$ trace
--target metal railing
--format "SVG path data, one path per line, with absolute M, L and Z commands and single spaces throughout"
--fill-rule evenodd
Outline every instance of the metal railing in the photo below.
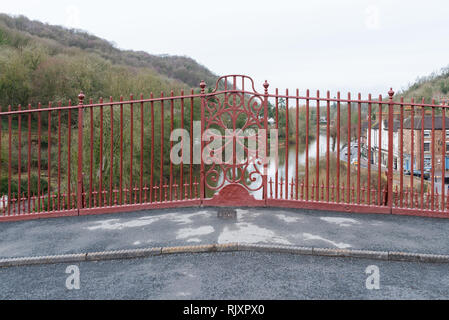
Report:
M 449 194 L 445 180 L 447 154 L 446 105 L 442 104 L 399 100 L 393 101 L 394 92 L 389 90 L 387 100 L 382 97 L 362 99 L 361 94 L 354 98 L 349 94 L 344 99 L 339 92 L 333 97 L 328 90 L 323 97 L 318 90 L 314 96 L 308 90 L 301 95 L 298 89 L 292 96 L 289 91 L 269 93 L 269 84 L 265 81 L 262 94 L 257 91 L 251 78 L 238 75 L 220 77 L 214 89 L 207 92 L 204 81 L 197 92 L 164 95 L 134 98 L 85 103 L 84 93 L 80 93 L 77 105 L 54 104 L 0 109 L 0 177 L 3 191 L 0 195 L 0 221 L 29 219 L 48 216 L 67 216 L 181 206 L 218 205 L 252 206 L 273 206 L 359 212 L 406 214 L 440 217 L 449 216 Z M 220 162 L 205 161 L 203 154 L 220 153 Z M 181 141 L 171 138 L 175 129 L 182 129 Z M 256 141 L 265 147 L 251 150 L 249 141 Z M 234 156 L 240 147 L 246 159 L 242 162 Z M 257 131 L 242 138 L 241 132 L 250 129 Z M 225 146 L 212 147 L 213 140 L 224 142 Z M 230 157 L 224 153 L 227 145 L 232 152 Z M 207 131 L 213 129 L 215 133 L 205 137 Z M 181 161 L 172 161 L 176 154 Z M 181 147 L 174 152 L 175 143 Z

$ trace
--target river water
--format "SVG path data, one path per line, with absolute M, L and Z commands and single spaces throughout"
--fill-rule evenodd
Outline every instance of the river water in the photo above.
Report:
M 291 144 L 288 148 L 288 154 L 287 156 L 287 149 L 284 145 L 278 147 L 278 164 L 276 166 L 275 155 L 271 154 L 267 170 L 268 170 L 268 180 L 269 182 L 271 177 L 274 182 L 275 180 L 276 170 L 278 173 L 278 182 L 282 176 L 285 180 L 287 158 L 288 155 L 288 171 L 289 181 L 291 183 L 291 178 L 296 176 L 296 155 L 298 158 L 298 170 L 300 175 L 304 173 L 304 167 L 306 160 L 306 154 L 305 145 L 300 145 L 299 147 L 298 154 L 296 154 L 296 144 Z M 308 148 L 309 166 L 315 165 L 317 140 L 311 140 Z M 326 155 L 327 145 L 326 135 L 321 134 L 319 140 L 319 154 L 321 158 Z M 255 189 L 262 184 L 262 176 L 256 174 L 255 181 L 248 183 L 249 188 Z M 262 199 L 263 190 L 261 189 L 250 193 L 257 199 Z M 255 169 L 253 166 L 249 166 L 246 172 L 251 172 Z M 332 153 L 333 140 L 330 137 L 330 148 Z M 223 175 L 221 172 L 219 179 L 220 183 L 223 179 Z M 261 165 L 259 169 L 263 173 L 263 168 Z M 284 196 L 285 194 L 285 184 L 283 188 Z M 270 186 L 267 191 L 270 192 Z M 274 186 L 273 184 L 273 194 L 274 192 Z

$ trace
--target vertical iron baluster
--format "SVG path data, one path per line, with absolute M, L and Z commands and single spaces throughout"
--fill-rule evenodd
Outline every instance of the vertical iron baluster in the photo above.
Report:
M 123 140 L 123 103 L 121 103 L 120 106 L 120 152 L 119 173 L 119 203 L 121 204 L 123 203 L 122 199 L 123 187 Z M 123 102 L 123 96 L 120 96 L 120 102 Z
M 327 91 L 327 105 L 326 112 L 327 110 L 326 117 L 326 169 L 326 201 L 329 202 L 330 190 L 329 191 L 330 185 L 330 93 L 331 92 Z
M 371 138 L 372 140 L 371 133 L 371 128 L 372 124 L 371 120 L 372 114 L 372 96 L 370 93 L 368 96 L 369 103 L 368 104 L 368 154 L 367 152 L 368 162 L 367 169 L 368 173 L 368 177 L 367 196 L 367 201 L 366 201 L 368 205 L 370 204 L 371 196 L 371 163 L 372 159 L 371 148 Z
M 58 103 L 58 166 L 58 170 L 57 191 L 57 207 L 58 211 L 61 210 L 61 195 L 60 197 L 61 191 L 61 111 L 62 103 L 60 100 Z M 31 126 L 30 122 L 29 124 L 29 128 Z
M 431 193 L 431 210 L 434 210 L 435 188 L 434 181 L 435 183 L 435 130 L 435 108 L 433 107 L 431 108 L 432 112 L 432 122 L 431 143 Z M 432 105 L 435 105 L 435 101 L 436 100 L 432 99 Z
M 189 176 L 189 182 L 190 180 L 189 188 L 190 194 L 190 199 L 193 199 L 193 195 L 192 191 L 193 191 L 192 187 L 193 181 L 193 141 L 194 129 L 193 125 L 194 113 L 194 99 L 192 96 L 190 99 L 190 162 L 189 171 L 190 169 Z M 193 96 L 194 92 L 193 88 L 192 90 L 191 88 L 191 95 Z
M 88 109 L 90 109 L 90 158 L 89 185 L 89 208 L 91 208 L 93 203 L 92 204 L 93 190 L 93 140 L 93 108 L 92 106 Z M 91 98 L 88 104 L 92 105 L 93 104 L 93 100 Z
M 18 189 L 18 212 L 20 215 L 21 211 L 21 198 L 20 196 L 22 192 L 21 191 L 21 117 L 20 112 L 18 115 Z M 19 111 L 21 110 L 21 106 L 19 103 L 18 108 Z
M 12 129 L 12 117 L 10 113 L 8 116 L 8 216 L 11 215 L 11 204 L 10 206 L 11 200 L 11 182 L 12 176 L 11 178 L 12 172 L 11 166 L 12 162 Z M 8 109 L 9 113 L 11 111 L 11 107 L 9 104 Z
M 393 142 L 394 120 L 394 105 L 393 98 L 394 92 L 392 89 L 392 87 L 388 93 L 389 97 L 388 108 L 388 121 L 389 125 L 388 136 L 388 158 L 387 181 L 387 187 L 386 191 L 387 193 L 387 197 L 386 201 L 389 208 L 392 208 L 393 204 L 393 179 L 394 149 L 393 151 L 394 146 Z
M 296 89 L 296 121 L 295 119 L 296 127 L 296 142 L 295 163 L 295 170 L 296 184 L 295 199 L 298 200 L 298 192 L 299 166 L 298 162 L 299 162 L 298 156 L 299 154 L 299 98 L 298 100 L 299 94 L 299 89 Z
M 100 144 L 99 149 L 100 147 L 99 154 L 99 173 L 100 171 L 99 180 L 99 192 L 98 190 L 99 198 L 98 205 L 100 208 L 104 204 L 102 201 L 103 183 L 103 98 L 100 98 L 99 103 L 100 101 Z
M 160 103 L 161 107 L 161 111 L 160 138 L 160 144 L 161 142 L 160 149 L 160 188 L 161 186 L 160 195 L 160 202 L 162 202 L 163 198 L 162 189 L 164 184 L 163 181 L 163 174 L 164 146 L 164 99 L 163 101 L 164 95 L 162 91 L 161 93 L 161 99 Z
M 350 203 L 350 187 L 351 181 L 350 183 L 351 171 L 351 162 L 350 164 L 351 158 L 351 107 L 351 95 L 352 94 L 348 93 L 348 106 L 347 104 L 348 112 L 348 129 L 347 127 L 348 132 L 347 143 L 348 141 L 347 150 L 347 178 L 346 185 L 348 186 L 347 190 L 346 201 L 348 203 Z
M 414 188 L 414 174 L 413 176 L 414 168 L 414 130 L 415 126 L 414 119 L 414 108 L 413 103 L 414 105 L 414 100 L 412 97 L 411 102 L 411 128 L 412 126 L 411 135 L 411 163 L 410 167 L 411 171 L 410 178 L 410 187 L 412 190 L 413 192 Z M 411 201 L 411 207 L 413 207 L 413 201 Z M 401 173 L 401 177 L 402 179 L 402 175 Z
M 422 98 L 421 117 L 421 209 L 425 208 L 424 207 L 424 157 L 424 130 L 425 120 L 424 122 L 425 117 L 424 98 Z
M 320 147 L 319 145 L 320 141 L 320 92 L 321 91 L 317 90 L 316 111 L 316 156 L 315 154 L 316 160 L 316 173 L 315 171 L 316 188 L 317 200 L 319 201 L 320 200 L 318 194 L 319 196 L 319 179 L 320 161 L 319 163 L 320 157 L 320 151 L 319 153 Z
M 306 94 L 306 136 L 305 157 L 305 198 L 306 202 L 308 200 L 309 192 L 309 154 L 308 150 L 309 142 L 309 99 L 310 93 L 309 89 L 307 89 Z
M 79 101 L 78 106 L 78 157 L 77 188 L 77 206 L 78 210 L 84 207 L 84 196 L 83 177 L 84 176 L 83 169 L 83 127 L 84 129 L 83 121 L 83 117 L 84 111 L 83 102 L 85 97 L 82 90 L 78 96 Z M 48 191 L 50 192 L 50 188 Z
M 111 95 L 110 100 L 110 118 L 111 122 L 110 127 L 110 169 L 109 190 L 109 206 L 113 206 L 113 154 L 114 138 L 113 134 L 114 130 L 114 126 L 113 107 L 113 99 Z
M 377 197 L 377 203 L 380 207 L 381 203 L 381 181 L 382 175 L 381 171 L 382 155 L 382 108 L 382 98 L 380 94 L 379 97 L 379 115 L 378 126 L 379 130 L 378 149 L 378 176 Z
M 39 213 L 41 210 L 41 113 L 39 110 L 38 115 L 38 203 L 37 207 Z M 41 103 L 38 104 L 38 109 L 42 109 Z
M 337 126 L 336 124 L 337 132 L 337 160 L 336 177 L 337 181 L 336 182 L 336 202 L 339 203 L 340 201 L 340 109 L 341 105 L 340 101 L 340 92 L 337 92 Z
M 446 151 L 446 128 L 445 121 L 446 123 L 445 107 L 445 103 L 443 103 L 442 112 L 442 135 L 441 140 L 442 138 L 442 152 L 441 181 L 441 186 L 442 190 L 441 195 L 441 210 L 444 211 L 445 209 L 445 175 L 446 167 L 445 169 Z
M 153 94 L 151 91 L 150 95 L 151 101 L 150 107 L 151 105 L 151 153 L 150 182 L 150 202 L 152 202 L 157 199 L 153 198 L 154 182 L 154 134 L 155 130 L 154 123 L 154 107 Z
M 286 91 L 285 111 L 286 115 L 286 130 L 285 151 L 285 198 L 288 199 L 288 183 L 289 177 L 288 170 L 288 166 L 289 160 L 288 162 L 289 146 L 289 109 L 288 111 L 289 103 L 289 97 L 288 99 L 289 92 L 287 88 Z
M 180 173 L 180 177 L 179 182 L 180 180 L 179 187 L 179 200 L 183 200 L 183 188 L 184 174 L 183 170 L 184 150 L 184 137 L 185 139 L 184 133 L 181 139 L 181 154 Z M 181 116 L 180 114 L 181 120 L 181 128 L 182 132 L 184 132 L 184 99 L 183 97 L 184 95 L 184 90 L 181 90 Z
M 69 100 L 68 105 L 68 132 L 67 145 L 68 149 L 67 168 L 67 209 L 71 208 L 70 207 L 71 201 L 71 112 L 72 114 L 71 105 L 71 100 Z M 39 176 L 38 187 L 38 192 L 37 197 L 38 203 L 39 205 L 39 199 L 40 195 L 39 190 L 39 184 L 40 178 Z M 39 164 L 38 167 L 38 171 L 40 167 L 40 165 Z M 40 114 L 39 112 L 38 115 Z
M 51 211 L 51 144 L 52 146 L 51 137 L 51 111 L 49 110 L 48 113 L 48 124 L 47 122 L 48 128 L 48 138 L 47 149 L 48 153 L 47 166 L 47 176 L 48 174 L 47 181 L 47 190 L 48 194 L 47 201 L 47 211 Z M 51 108 L 52 106 L 51 101 L 49 104 L 49 109 Z M 19 209 L 20 207 L 20 201 L 19 202 Z M 19 191 L 20 193 L 20 189 L 19 187 Z M 19 178 L 20 180 L 20 175 Z M 20 200 L 20 196 L 19 199 Z
M 140 131 L 141 134 L 140 139 L 140 177 L 139 184 L 140 188 L 139 199 L 140 203 L 142 203 L 142 190 L 145 190 L 145 203 L 146 201 L 146 189 L 143 189 L 143 160 L 144 140 L 144 111 L 143 106 L 144 108 L 143 98 L 144 98 L 142 93 L 140 96 L 141 103 L 140 104 L 140 118 L 141 122 Z
M 134 137 L 133 133 L 134 129 L 134 105 L 131 101 L 130 106 L 130 156 L 129 154 L 130 158 L 129 179 L 129 184 L 131 188 L 133 185 L 133 151 L 134 145 L 133 141 Z M 130 101 L 134 100 L 134 97 L 131 93 L 130 97 Z
M 400 187 L 398 195 L 399 195 L 399 203 L 401 208 L 403 205 L 403 171 L 404 171 L 403 167 L 404 157 L 403 158 L 404 132 L 403 124 L 404 118 L 404 108 L 403 104 L 404 100 L 402 96 L 401 98 L 400 113 Z M 411 146 L 412 150 L 414 148 L 414 144 L 412 143 L 411 142 Z M 410 131 L 413 132 L 414 128 L 412 125 Z M 411 172 L 411 179 L 413 179 L 413 175 Z
M 358 138 L 357 159 L 357 204 L 360 204 L 360 191 L 361 191 L 360 187 L 361 187 L 360 183 L 361 177 L 360 178 L 361 172 L 361 122 L 361 95 L 362 94 L 358 93 L 358 129 L 357 134 Z
M 170 110 L 170 133 L 172 133 L 174 128 L 174 123 L 173 125 L 174 117 L 174 93 L 172 89 L 171 91 Z M 171 202 L 173 199 L 173 188 L 172 190 L 173 184 L 173 163 L 174 162 L 170 161 L 170 167 L 169 194 L 169 198 Z M 173 148 L 173 140 L 172 142 L 170 138 L 170 150 L 174 149 Z
M 279 105 L 279 99 L 278 94 L 279 96 L 278 88 L 276 88 L 275 93 L 276 93 L 275 102 L 275 106 L 276 124 L 276 132 L 278 132 L 279 128 L 279 109 L 278 111 Z M 276 168 L 275 177 L 275 198 L 278 199 L 278 168 Z

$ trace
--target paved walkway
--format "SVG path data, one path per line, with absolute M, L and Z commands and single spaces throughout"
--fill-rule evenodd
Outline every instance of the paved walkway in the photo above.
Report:
M 283 209 L 247 208 L 237 209 L 237 219 L 225 219 L 217 217 L 217 208 L 190 208 L 147 211 L 106 215 L 46 219 L 31 221 L 0 223 L 0 258 L 76 253 L 96 251 L 167 246 L 238 242 L 247 243 L 274 244 L 374 250 L 415 252 L 420 253 L 449 254 L 449 219 L 444 219 L 372 214 L 352 214 Z
M 212 253 L 157 256 L 141 259 L 83 262 L 78 264 L 80 275 L 80 290 L 68 290 L 66 286 L 67 276 L 66 269 L 69 264 L 40 265 L 0 269 L 0 299 L 189 299 L 254 299 L 258 300 L 271 299 L 447 299 L 449 295 L 448 264 L 429 264 L 361 259 L 325 257 L 266 253 L 238 252 L 236 253 Z M 373 265 L 379 267 L 379 289 L 368 290 L 366 286 L 368 276 L 366 268 Z

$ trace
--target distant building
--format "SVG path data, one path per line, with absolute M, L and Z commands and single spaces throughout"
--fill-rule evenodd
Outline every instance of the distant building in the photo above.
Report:
M 422 129 L 422 116 L 414 117 L 414 124 L 412 129 L 412 118 L 405 118 L 403 124 L 403 157 L 404 161 L 403 166 L 404 170 L 411 171 L 412 151 L 413 149 L 413 171 L 429 172 L 432 168 L 432 116 L 427 114 L 424 117 L 424 126 Z M 434 161 L 436 173 L 441 172 L 443 161 L 445 165 L 445 170 L 449 171 L 449 117 L 445 118 L 445 126 L 446 132 L 442 132 L 443 120 L 442 116 L 434 116 L 435 141 L 434 146 L 434 153 L 435 157 Z M 388 120 L 382 120 L 381 131 L 381 142 L 379 145 L 379 123 L 374 124 L 371 129 L 371 163 L 376 164 L 380 161 L 382 165 L 386 167 L 388 163 Z M 394 170 L 399 170 L 400 166 L 400 151 L 401 145 L 400 140 L 401 136 L 399 120 L 394 120 L 393 133 L 393 166 Z M 446 146 L 446 152 L 443 156 L 443 149 L 444 143 Z M 379 148 L 381 151 L 381 156 L 379 160 Z M 363 127 L 366 130 L 368 138 L 368 128 Z M 413 134 L 413 145 L 412 142 L 412 132 Z M 363 147 L 367 148 L 367 144 Z M 422 134 L 424 138 L 422 141 Z
M 388 166 L 388 146 L 389 142 L 388 127 L 388 120 L 382 120 L 381 129 L 381 133 L 379 137 L 379 122 L 375 124 L 371 127 L 371 163 L 376 164 L 380 161 L 383 166 Z M 399 134 L 400 122 L 394 119 L 393 124 L 393 164 L 394 170 L 398 170 L 399 164 L 398 160 L 399 158 Z M 379 148 L 381 152 L 380 159 L 379 157 Z M 367 138 L 368 136 L 368 128 L 367 130 Z
M 422 118 L 419 116 L 414 118 L 414 125 L 412 129 L 412 119 L 408 118 L 404 120 L 404 169 L 410 170 L 411 160 L 411 152 L 413 147 L 414 169 L 415 170 L 430 171 L 432 167 L 432 115 L 424 115 L 424 128 L 422 128 Z M 441 172 L 442 164 L 443 160 L 445 163 L 445 169 L 449 170 L 449 118 L 445 117 L 445 126 L 446 132 L 442 132 L 443 116 L 434 116 L 434 122 L 435 136 L 434 151 L 435 157 L 434 161 L 436 170 Z M 443 145 L 446 144 L 446 152 L 443 157 Z M 414 136 L 413 146 L 411 143 L 412 131 Z M 421 164 L 422 155 L 423 155 L 424 160 Z M 424 140 L 422 140 L 422 135 L 424 136 Z

